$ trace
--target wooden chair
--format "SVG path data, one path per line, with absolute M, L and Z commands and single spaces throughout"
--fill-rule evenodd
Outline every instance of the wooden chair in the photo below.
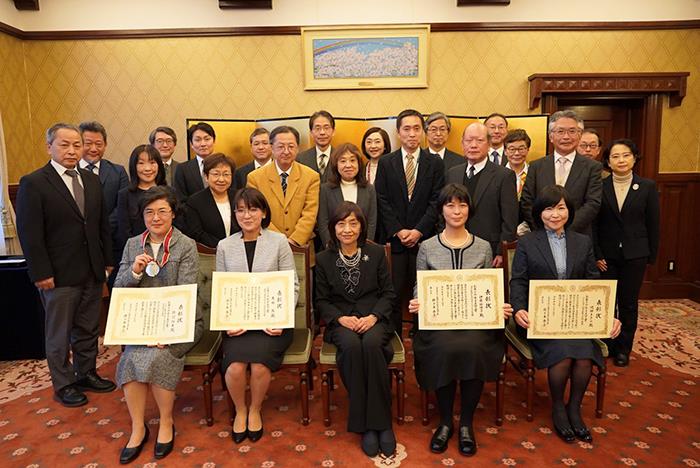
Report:
M 312 330 L 309 328 L 311 324 L 311 288 L 310 255 L 308 246 L 301 247 L 289 244 L 293 253 L 295 265 L 300 287 L 298 300 L 295 310 L 295 324 L 292 343 L 286 351 L 283 360 L 281 368 L 295 369 L 299 372 L 300 393 L 302 412 L 302 425 L 308 425 L 310 420 L 309 415 L 309 389 L 313 390 L 313 382 L 311 373 Z M 228 403 L 231 424 L 235 416 L 235 408 L 227 390 L 226 397 Z
M 322 381 L 322 397 L 324 425 L 329 427 L 331 423 L 330 414 L 331 397 L 330 393 L 334 386 L 333 372 L 337 370 L 336 355 L 337 350 L 336 345 L 323 341 L 319 358 L 319 364 Z M 405 408 L 404 396 L 405 388 L 405 360 L 406 353 L 399 335 L 395 333 L 391 340 L 391 344 L 394 354 L 392 359 L 388 366 L 389 371 L 396 381 L 397 420 L 398 424 L 403 424 L 404 420 Z M 391 274 L 391 245 L 387 243 L 384 247 L 390 276 Z
M 531 350 L 527 341 L 518 334 L 514 318 L 510 318 L 505 331 L 508 346 L 506 355 L 506 359 L 512 366 L 526 381 L 526 421 L 533 421 L 533 411 L 535 380 L 536 370 Z M 595 414 L 596 418 L 601 418 L 603 413 L 606 378 L 606 363 L 608 355 L 608 348 L 604 342 L 596 339 L 595 341 L 600 347 L 603 357 L 603 366 L 593 365 L 593 375 L 596 379 L 596 405 Z M 504 261 L 504 280 L 509 284 L 513 259 L 517 245 L 517 241 L 505 242 L 501 244 Z M 508 285 L 505 289 L 506 302 L 509 301 L 509 289 Z M 513 350 L 516 356 L 509 354 L 508 350 Z
M 211 384 L 214 377 L 220 368 L 221 354 L 220 348 L 222 340 L 221 333 L 217 331 L 209 331 L 212 273 L 215 268 L 215 261 L 216 249 L 205 246 L 201 244 L 197 244 L 199 256 L 199 268 L 197 297 L 198 305 L 202 310 L 204 325 L 204 331 L 200 340 L 195 346 L 185 357 L 185 371 L 199 371 L 202 375 L 205 409 L 207 425 L 213 426 L 213 401 Z

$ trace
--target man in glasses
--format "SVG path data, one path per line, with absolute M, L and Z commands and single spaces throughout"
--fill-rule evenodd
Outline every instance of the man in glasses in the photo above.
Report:
M 446 176 L 450 168 L 465 163 L 464 157 L 446 148 L 446 144 L 451 130 L 451 124 L 449 118 L 443 112 L 434 112 L 428 116 L 425 122 L 425 128 L 428 144 L 428 148 L 426 148 L 431 154 L 435 154 L 443 160 Z
M 149 143 L 156 148 L 160 155 L 165 169 L 166 183 L 169 187 L 173 187 L 175 168 L 180 163 L 172 158 L 175 151 L 177 143 L 177 136 L 172 128 L 162 126 L 164 127 L 158 127 L 149 134 Z

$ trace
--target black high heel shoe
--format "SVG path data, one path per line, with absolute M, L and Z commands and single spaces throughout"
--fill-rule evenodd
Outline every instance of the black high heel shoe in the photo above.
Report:
M 162 459 L 166 457 L 172 451 L 174 447 L 175 435 L 175 428 L 173 423 L 172 430 L 172 438 L 169 442 L 165 443 L 161 443 L 156 440 L 154 451 L 154 457 L 157 459 Z
M 256 442 L 262 437 L 263 433 L 262 416 L 261 417 L 261 426 L 259 430 L 253 431 L 249 429 L 248 428 L 247 433 L 248 439 L 252 442 Z
M 572 430 L 576 438 L 583 442 L 592 443 L 593 439 L 591 434 L 588 428 L 584 426 L 584 427 L 580 428 L 572 427 Z
M 135 460 L 140 454 L 142 450 L 149 438 L 149 431 L 148 426 L 144 424 L 145 429 L 145 433 L 143 438 L 139 445 L 135 447 L 125 447 L 121 450 L 120 457 L 120 464 L 128 464 Z
M 556 435 L 562 440 L 567 443 L 571 443 L 575 442 L 576 438 L 573 429 L 570 427 L 564 428 L 560 428 L 555 424 L 553 424 Z

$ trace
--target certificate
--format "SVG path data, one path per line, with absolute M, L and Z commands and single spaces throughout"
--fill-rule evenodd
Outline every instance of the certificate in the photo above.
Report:
M 295 312 L 294 272 L 290 269 L 286 271 L 246 273 L 234 272 L 213 272 L 210 330 L 231 330 L 235 329 L 258 330 L 269 328 L 293 328 Z
M 610 338 L 615 310 L 616 280 L 531 280 L 529 284 L 529 297 L 528 312 L 530 325 L 527 334 L 528 339 L 555 339 Z
M 470 269 L 468 270 L 426 270 L 417 272 L 417 296 L 420 303 L 419 322 L 419 329 L 424 330 L 483 329 L 504 328 L 503 306 L 504 304 L 503 269 Z
M 197 284 L 167 287 L 143 287 L 113 288 L 111 296 L 104 341 L 104 345 L 147 345 L 185 343 L 194 341 L 197 300 Z

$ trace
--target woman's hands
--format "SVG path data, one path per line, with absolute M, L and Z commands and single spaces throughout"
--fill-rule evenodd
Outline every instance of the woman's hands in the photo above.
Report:
M 508 303 L 504 303 L 503 310 L 504 314 L 504 318 L 506 321 L 511 317 L 513 316 L 513 309 L 512 305 Z
M 604 272 L 608 270 L 607 264 L 605 259 L 601 259 L 596 261 L 596 265 L 598 269 L 602 272 Z
M 227 329 L 226 334 L 231 337 L 239 336 L 245 333 L 246 333 L 247 330 L 243 329 L 235 329 L 233 330 L 228 330 Z M 273 329 L 267 328 L 262 331 L 271 336 L 278 336 L 282 334 L 283 330 L 284 329 Z
M 611 338 L 615 338 L 620 334 L 621 330 L 621 322 L 619 319 L 615 318 L 613 322 L 613 325 L 611 333 Z
M 236 329 L 232 330 L 227 330 L 226 333 L 229 337 L 239 336 L 246 332 L 248 330 L 242 329 Z
M 279 336 L 282 334 L 283 330 L 284 329 L 273 329 L 267 328 L 263 330 L 267 334 L 271 336 Z
M 515 314 L 515 320 L 518 325 L 526 329 L 529 328 L 529 316 L 527 311 L 523 309 L 519 309 Z
M 134 274 L 138 275 L 142 274 L 147 264 L 153 261 L 153 257 L 145 253 L 143 253 L 135 257 L 134 263 L 132 265 L 132 270 Z
M 159 349 L 163 349 L 169 345 L 155 344 L 157 345 L 147 345 L 147 347 L 151 348 L 153 347 L 157 347 Z
M 409 302 L 408 309 L 409 313 L 416 314 L 419 312 L 420 306 L 418 299 L 411 299 Z
M 337 319 L 338 323 L 342 326 L 351 330 L 359 334 L 363 334 L 373 327 L 377 322 L 378 320 L 376 316 L 372 314 L 364 317 L 359 318 L 354 316 L 343 316 Z

